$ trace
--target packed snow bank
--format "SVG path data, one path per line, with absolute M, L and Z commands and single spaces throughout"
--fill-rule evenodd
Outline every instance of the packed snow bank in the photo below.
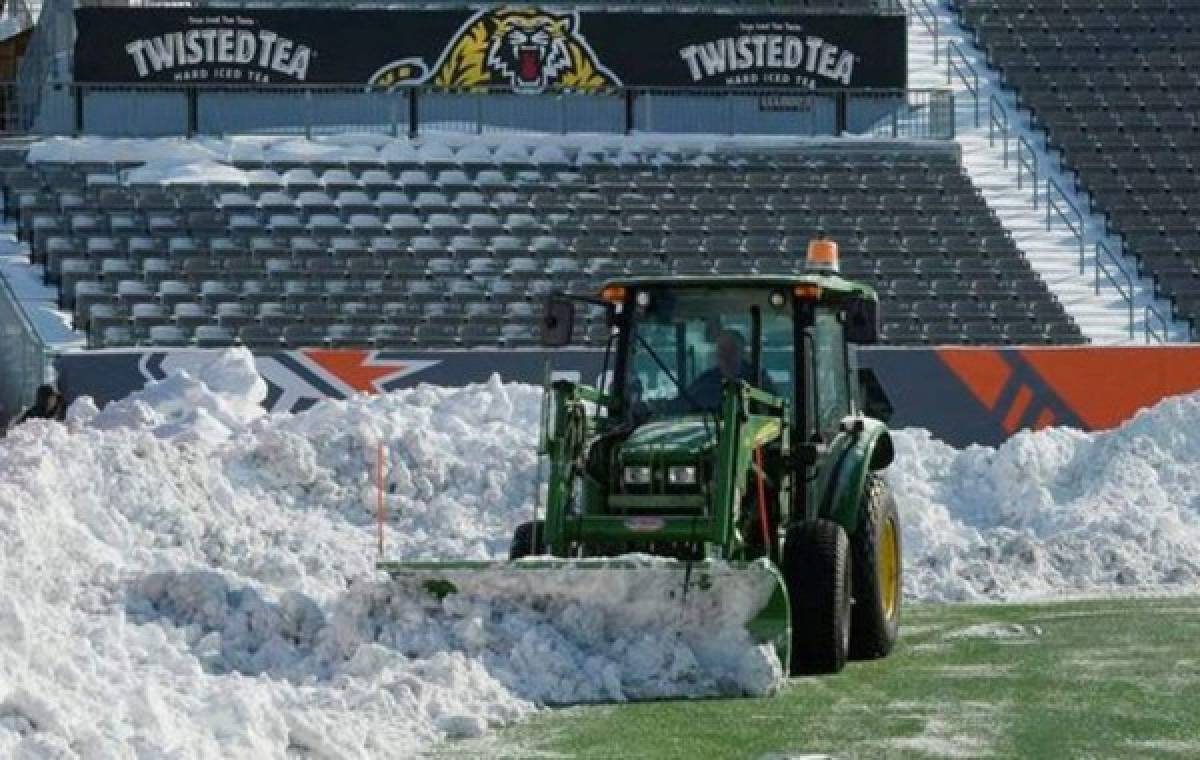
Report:
M 660 134 L 616 135 L 608 133 L 575 133 L 568 135 L 544 133 L 493 134 L 479 135 L 453 131 L 425 134 L 417 138 L 394 138 L 376 133 L 344 133 L 307 138 L 282 135 L 235 135 L 223 137 L 153 138 L 53 137 L 31 143 L 26 159 L 28 163 L 57 162 L 183 164 L 337 161 L 441 163 L 449 161 L 494 161 L 500 164 L 540 164 L 558 167 L 565 164 L 614 163 L 631 164 L 678 163 L 681 157 L 701 165 L 711 163 L 711 154 L 720 151 L 742 151 L 754 149 L 844 144 L 846 137 L 759 136 L 707 134 Z
M 388 445 L 391 520 L 385 533 L 390 557 L 410 559 L 503 557 L 514 525 L 528 515 L 533 496 L 539 389 L 498 382 L 458 389 L 425 387 L 385 396 L 327 403 L 301 415 L 264 415 L 258 405 L 265 391 L 247 352 L 231 351 L 213 361 L 197 363 L 100 412 L 85 399 L 73 404 L 66 425 L 31 420 L 0 441 L 0 757 L 125 757 L 133 754 L 182 757 L 404 757 L 445 736 L 472 736 L 520 717 L 544 702 L 770 692 L 782 681 L 773 652 L 752 645 L 737 619 L 764 586 L 730 587 L 743 606 L 697 596 L 690 612 L 679 603 L 654 615 L 644 572 L 602 586 L 565 570 L 550 578 L 551 594 L 540 593 L 527 576 L 499 577 L 439 601 L 406 581 L 388 582 L 375 573 L 372 466 L 378 440 Z
M 247 352 L 232 351 L 177 363 L 170 377 L 100 411 L 84 399 L 72 405 L 66 425 L 31 420 L 0 441 L 0 757 L 123 757 L 135 754 L 184 757 L 331 757 L 410 756 L 445 736 L 473 736 L 521 717 L 543 703 L 709 694 L 770 693 L 783 681 L 776 657 L 750 640 L 742 625 L 770 590 L 766 573 L 744 575 L 718 586 L 723 596 L 695 594 L 687 604 L 672 595 L 679 583 L 654 559 L 604 578 L 568 568 L 537 577 L 514 570 L 485 575 L 451 574 L 460 591 L 441 600 L 423 592 L 420 577 L 388 581 L 375 572 L 372 466 L 380 440 L 387 446 L 388 555 L 403 560 L 503 558 L 512 528 L 528 516 L 534 494 L 539 389 L 498 381 L 455 390 L 425 386 L 385 396 L 326 402 L 301 415 L 264 415 L 259 405 L 266 391 Z M 991 599 L 1103 588 L 1200 590 L 1200 395 L 1167 400 L 1113 432 L 1091 435 L 1065 429 L 1021 434 L 1001 448 L 955 450 L 918 431 L 897 431 L 897 461 L 887 473 L 901 502 L 908 596 L 928 600 Z
M 886 473 L 898 497 L 903 528 L 906 592 L 911 597 L 930 600 L 1010 599 L 1073 592 L 1150 589 L 1200 591 L 1200 394 L 1170 398 L 1140 413 L 1116 430 L 1091 434 L 1065 428 L 1019 433 L 997 449 L 975 446 L 960 451 L 931 438 L 926 431 L 910 430 L 896 432 L 896 462 Z
M 248 179 L 247 173 L 228 164 L 206 159 L 189 161 L 171 160 L 149 161 L 136 168 L 123 172 L 121 176 L 122 181 L 128 184 L 194 184 L 215 183 L 246 184 Z

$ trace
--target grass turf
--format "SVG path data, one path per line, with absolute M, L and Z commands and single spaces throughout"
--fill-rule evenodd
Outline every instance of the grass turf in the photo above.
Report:
M 1200 600 L 1187 598 L 1089 600 L 1025 605 L 913 605 L 904 610 L 900 645 L 887 660 L 852 664 L 840 675 L 791 680 L 781 695 L 766 699 L 682 701 L 575 707 L 548 711 L 485 740 L 444 744 L 434 754 L 439 757 L 624 759 L 775 758 L 830 755 L 838 758 L 967 757 L 1056 758 L 1200 757 Z

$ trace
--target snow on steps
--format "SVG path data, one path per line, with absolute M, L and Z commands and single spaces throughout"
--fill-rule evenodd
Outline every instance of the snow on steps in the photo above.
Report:
M 987 65 L 986 57 L 949 8 L 930 0 L 938 31 L 938 61 L 934 62 L 934 38 L 917 15 L 917 9 L 926 14 L 922 0 L 909 0 L 910 12 L 909 41 L 909 86 L 914 88 L 951 87 L 956 98 L 956 138 L 961 147 L 965 169 L 1035 269 L 1091 341 L 1098 344 L 1145 343 L 1145 306 L 1152 305 L 1167 321 L 1171 341 L 1187 341 L 1187 325 L 1170 320 L 1171 306 L 1165 299 L 1155 299 L 1150 278 L 1138 278 L 1134 259 L 1125 257 L 1119 263 L 1134 280 L 1134 333 L 1130 336 L 1128 303 L 1103 277 L 1100 292 L 1096 293 L 1095 241 L 1103 241 L 1113 253 L 1121 256 L 1121 242 L 1106 232 L 1102 215 L 1088 213 L 1087 197 L 1074 192 L 1074 181 L 1062 170 L 1059 158 L 1047 151 L 1043 132 L 1030 127 L 1029 112 L 1017 108 L 1014 92 L 1002 84 L 998 72 Z M 1080 272 L 1078 240 L 1058 217 L 1047 232 L 1045 200 L 1047 172 L 1083 214 L 1085 230 L 1084 273 Z M 957 45 L 979 77 L 979 126 L 975 125 L 973 97 L 958 76 L 948 85 L 946 50 L 950 40 Z M 1023 136 L 1036 152 L 1038 171 L 1038 206 L 1034 209 L 1027 172 L 1022 190 L 1017 188 L 1016 136 Z M 1005 106 L 1012 129 L 1008 164 L 1005 168 L 999 134 L 994 145 L 989 145 L 988 114 L 989 98 L 994 95 Z M 1161 324 L 1151 317 L 1151 327 L 1161 331 Z

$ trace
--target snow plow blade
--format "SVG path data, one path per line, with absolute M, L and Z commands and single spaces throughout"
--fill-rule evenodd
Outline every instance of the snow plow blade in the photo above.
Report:
M 555 621 L 588 614 L 590 626 L 603 626 L 619 635 L 673 637 L 686 643 L 704 666 L 704 657 L 735 656 L 729 653 L 739 649 L 770 660 L 779 671 L 768 686 L 761 674 L 745 678 L 740 688 L 722 689 L 721 695 L 760 695 L 774 691 L 788 672 L 791 636 L 789 599 L 783 579 L 775 567 L 765 560 L 734 562 L 710 560 L 687 562 L 648 555 L 628 555 L 612 558 L 563 559 L 542 556 L 505 561 L 411 562 L 382 562 L 377 566 L 408 592 L 431 595 L 444 602 L 457 597 L 478 600 L 504 600 L 504 604 L 538 612 L 552 625 Z M 640 694 L 635 690 L 620 699 L 662 698 L 680 695 L 654 693 Z

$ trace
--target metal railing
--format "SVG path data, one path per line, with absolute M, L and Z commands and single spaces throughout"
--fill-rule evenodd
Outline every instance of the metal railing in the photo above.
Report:
M 1008 167 L 1009 153 L 1010 125 L 1007 110 L 994 94 L 989 99 L 989 114 L 988 131 L 989 147 L 995 147 L 995 134 L 1000 133 L 1002 143 L 1002 156 L 1004 169 Z
M 1018 190 L 1024 189 L 1025 175 L 1027 172 L 1031 179 L 1031 196 L 1033 208 L 1038 208 L 1038 186 L 1039 172 L 1037 155 L 1032 145 L 1019 133 L 1016 137 L 1017 144 L 1016 149 L 1017 171 L 1016 181 Z M 1002 157 L 1003 167 L 1007 168 L 1009 164 L 1009 142 L 1011 135 L 1011 124 L 1007 109 L 995 95 L 990 95 L 989 100 L 988 128 L 989 134 L 989 146 L 994 147 L 997 133 L 1002 140 Z
M 0 277 L 0 353 L 5 358 L 0 364 L 0 431 L 33 402 L 36 388 L 46 381 L 49 365 L 47 349 L 12 290 L 7 278 Z
M 1128 326 L 1129 336 L 1131 340 L 1135 337 L 1134 302 L 1134 284 L 1132 276 L 1127 272 L 1116 257 L 1103 241 L 1097 241 L 1095 245 L 1095 266 L 1094 289 L 1096 295 L 1100 294 L 1102 276 L 1111 285 L 1116 289 L 1118 293 L 1126 303 L 1128 311 Z
M 363 85 L 117 84 L 77 84 L 59 85 L 43 116 L 44 132 L 125 136 L 157 136 L 259 132 L 313 135 L 326 132 L 362 130 L 413 136 L 430 131 L 481 133 L 603 132 L 617 134 L 635 132 L 756 134 L 798 136 L 835 136 L 847 133 L 885 138 L 949 140 L 954 138 L 954 100 L 950 90 L 803 90 L 772 88 L 731 91 L 623 87 L 598 93 L 550 92 L 540 95 L 518 95 L 503 89 L 464 92 L 422 87 L 378 88 Z
M 1080 274 L 1084 274 L 1086 270 L 1085 261 L 1084 218 L 1082 214 L 1053 178 L 1047 176 L 1045 197 L 1046 203 L 1046 229 L 1050 231 L 1055 215 L 1063 221 L 1076 239 L 1078 244 Z
M 1031 182 L 1031 197 L 1033 209 L 1038 209 L 1038 204 L 1039 164 L 1037 154 L 1032 146 L 1023 135 L 1018 135 L 1016 152 L 1017 164 L 1017 190 L 1023 189 L 1023 175 L 1028 172 Z
M 415 9 L 419 10 L 440 9 L 456 10 L 480 7 L 480 2 L 457 0 L 317 0 L 313 2 L 298 2 L 294 0 L 254 0 L 248 4 L 245 0 L 155 0 L 144 4 L 156 7 L 183 8 L 243 9 L 249 6 L 256 9 L 294 9 L 298 7 Z M 836 2 L 812 2 L 804 5 L 773 0 L 739 0 L 736 10 L 794 15 L 860 14 L 864 13 L 903 14 L 906 10 L 902 0 L 869 0 L 860 7 L 848 7 Z M 643 12 L 659 12 L 672 9 L 673 4 L 693 9 L 705 5 L 698 0 L 674 3 L 657 0 L 626 0 L 618 5 L 629 6 L 644 6 Z M 568 4 L 572 8 L 590 11 L 607 10 L 615 4 L 602 0 L 577 0 Z M 138 4 L 125 0 L 79 0 L 79 7 L 127 7 Z
M 1151 303 L 1144 307 L 1143 313 L 1144 339 L 1145 343 L 1150 343 L 1152 337 L 1158 344 L 1169 342 L 1170 337 L 1168 320 Z M 1161 333 L 1152 326 L 1152 316 L 1161 326 Z
M 909 0 L 909 5 L 910 16 L 914 17 L 924 26 L 931 36 L 933 45 L 933 61 L 935 65 L 939 62 L 940 35 L 936 12 L 928 0 Z
M 65 76 L 66 72 L 56 70 L 69 64 L 69 54 L 60 55 L 60 51 L 69 51 L 74 41 L 74 0 L 43 0 L 38 20 L 34 26 L 16 74 L 16 86 L 12 95 L 12 119 L 5 122 L 4 132 L 26 132 L 33 129 L 40 110 L 43 94 L 53 75 Z
M 954 41 L 950 40 L 947 44 L 947 84 L 951 84 L 956 74 L 973 98 L 974 127 L 980 127 L 979 98 L 980 88 L 978 74 L 973 67 L 961 49 Z

